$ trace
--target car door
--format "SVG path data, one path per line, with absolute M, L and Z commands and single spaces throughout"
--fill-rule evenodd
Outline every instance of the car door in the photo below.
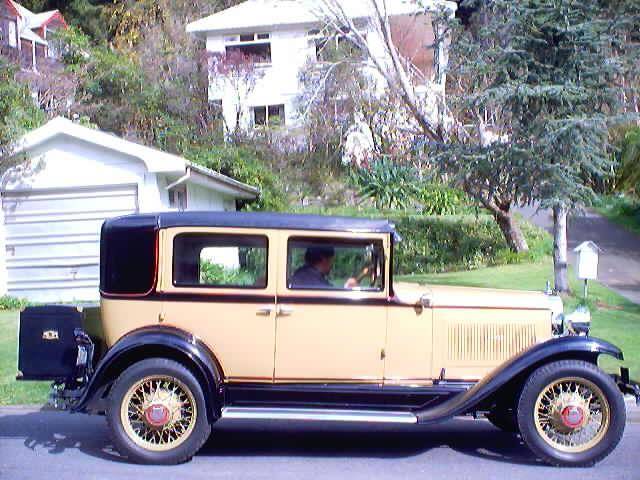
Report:
M 204 342 L 216 356 L 228 382 L 273 382 L 274 365 L 275 323 L 275 300 L 277 277 L 276 257 L 278 232 L 252 229 L 208 228 L 176 228 L 163 231 L 161 241 L 164 246 L 160 282 L 162 289 L 164 325 L 180 328 L 192 334 Z
M 326 232 L 316 233 L 282 232 L 280 242 L 281 268 L 278 279 L 276 332 L 275 381 L 282 383 L 382 383 L 384 368 L 384 349 L 386 329 L 389 261 L 384 254 L 389 239 L 387 235 L 330 234 Z M 334 249 L 333 269 L 326 277 L 331 285 L 313 284 L 314 273 L 306 268 L 309 252 L 313 249 Z M 361 276 L 358 286 L 345 287 L 347 282 Z

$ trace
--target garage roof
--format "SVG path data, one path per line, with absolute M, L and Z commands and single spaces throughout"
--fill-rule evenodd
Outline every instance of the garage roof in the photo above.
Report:
M 201 166 L 192 163 L 185 158 L 132 142 L 106 132 L 80 125 L 62 117 L 57 117 L 41 127 L 26 134 L 17 144 L 12 156 L 17 156 L 33 150 L 51 140 L 58 137 L 67 137 L 136 158 L 143 162 L 150 173 L 160 173 L 177 174 L 183 176 L 181 181 L 190 181 L 221 190 L 238 198 L 247 199 L 255 199 L 260 193 L 258 188 L 240 182 L 222 174 Z

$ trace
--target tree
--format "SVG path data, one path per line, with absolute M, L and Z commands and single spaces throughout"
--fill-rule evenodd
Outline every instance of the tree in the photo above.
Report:
M 20 136 L 32 129 L 39 127 L 44 121 L 44 114 L 37 107 L 32 98 L 28 88 L 15 80 L 16 66 L 0 56 L 0 177 L 16 163 L 9 160 L 11 152 Z
M 315 12 L 329 30 L 340 36 L 353 45 L 373 66 L 386 82 L 385 87 L 396 97 L 401 99 L 403 104 L 419 127 L 421 134 L 432 141 L 442 141 L 445 136 L 443 125 L 435 121 L 428 105 L 423 100 L 418 92 L 416 78 L 420 76 L 414 67 L 401 52 L 394 39 L 387 0 L 362 0 L 367 8 L 368 16 L 365 27 L 352 16 L 345 0 L 320 0 L 320 6 Z M 437 40 L 431 47 L 439 51 L 442 47 L 440 29 L 434 25 Z M 364 30 L 376 36 L 382 47 L 382 55 L 374 49 L 373 44 L 379 42 L 371 42 L 368 34 Z M 446 9 L 437 13 L 436 17 L 451 15 Z
M 264 75 L 263 71 L 256 66 L 260 59 L 243 53 L 239 51 L 231 51 L 227 53 L 210 55 L 208 61 L 210 78 L 215 89 L 223 96 L 229 93 L 233 94 L 233 102 L 235 109 L 235 114 L 232 125 L 225 124 L 226 133 L 230 138 L 238 140 L 242 134 L 244 107 L 248 98 L 254 90 L 258 81 Z
M 556 291 L 568 292 L 566 225 L 568 211 L 593 199 L 589 178 L 606 176 L 611 169 L 611 158 L 607 130 L 618 114 L 620 90 L 614 82 L 622 72 L 619 63 L 611 61 L 615 35 L 610 29 L 609 12 L 596 0 L 530 0 L 519 2 L 493 0 L 484 4 L 476 15 L 476 28 L 462 35 L 452 56 L 457 56 L 452 80 L 458 83 L 458 134 L 454 142 L 443 149 L 444 164 L 449 170 L 460 169 L 466 182 L 470 179 L 495 198 L 497 192 L 505 201 L 505 207 L 539 200 L 554 211 L 554 266 Z M 461 126 L 473 121 L 475 133 Z M 489 133 L 495 141 L 485 141 Z

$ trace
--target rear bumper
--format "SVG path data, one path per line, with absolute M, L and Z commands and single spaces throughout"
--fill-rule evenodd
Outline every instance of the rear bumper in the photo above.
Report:
M 620 375 L 612 375 L 612 377 L 616 383 L 620 391 L 625 395 L 630 395 L 634 397 L 637 405 L 640 405 L 640 385 L 636 382 L 630 380 L 629 369 L 624 367 L 621 367 Z

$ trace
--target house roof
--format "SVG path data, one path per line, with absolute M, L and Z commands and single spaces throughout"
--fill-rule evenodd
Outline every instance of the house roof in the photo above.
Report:
M 27 40 L 40 44 L 47 45 L 47 42 L 33 30 L 46 26 L 55 19 L 59 20 L 62 24 L 66 26 L 66 23 L 62 15 L 58 9 L 40 13 L 34 13 L 13 0 L 5 0 L 21 18 L 22 22 L 20 30 L 20 37 Z
M 19 140 L 12 156 L 15 157 L 33 150 L 58 137 L 65 137 L 120 153 L 141 160 L 149 172 L 182 175 L 181 181 L 197 183 L 206 187 L 220 191 L 241 199 L 255 199 L 260 193 L 258 188 L 243 183 L 219 173 L 195 164 L 182 157 L 164 152 L 150 147 L 144 146 L 103 131 L 86 127 L 73 122 L 63 117 L 57 117 L 41 127 L 28 133 Z
M 228 33 L 246 31 L 277 26 L 308 24 L 317 24 L 326 12 L 319 0 L 248 0 L 242 3 L 191 23 L 187 27 L 187 32 L 203 36 L 208 33 Z M 366 18 L 370 16 L 368 0 L 341 0 L 347 14 L 354 18 Z M 391 15 L 413 14 L 422 11 L 412 0 L 387 0 L 387 5 Z M 440 0 L 428 0 L 424 3 L 449 5 L 454 3 Z
M 187 211 L 183 212 L 171 212 L 154 214 L 132 215 L 107 220 L 105 228 L 116 227 L 138 229 L 141 225 L 154 226 L 161 228 L 188 227 L 214 227 L 299 230 L 347 232 L 362 233 L 386 233 L 395 234 L 395 226 L 387 220 L 314 215 L 277 213 L 243 212 Z

